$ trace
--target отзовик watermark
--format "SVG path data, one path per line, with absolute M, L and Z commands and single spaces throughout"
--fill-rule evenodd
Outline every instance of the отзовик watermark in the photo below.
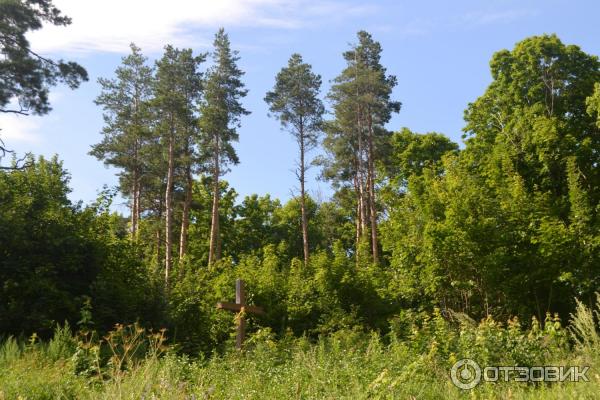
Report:
M 589 381 L 587 374 L 589 366 L 580 367 L 576 366 L 534 366 L 530 367 L 516 366 L 488 366 L 481 368 L 478 363 L 470 359 L 462 359 L 454 364 L 450 371 L 451 378 L 454 385 L 461 389 L 468 390 L 475 388 L 481 381 L 488 382 L 508 381 L 523 382 L 562 382 L 566 381 L 577 382 L 581 381 L 585 382 Z

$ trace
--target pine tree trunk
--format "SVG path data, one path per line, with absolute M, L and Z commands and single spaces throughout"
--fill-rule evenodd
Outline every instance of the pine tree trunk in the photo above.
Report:
M 372 126 L 372 116 L 369 114 L 368 121 L 369 134 L 368 139 L 368 175 L 367 179 L 368 187 L 369 212 L 371 233 L 371 238 L 373 262 L 377 263 L 379 258 L 377 228 L 377 216 L 375 202 L 375 197 L 374 182 L 375 178 L 374 161 L 373 129 Z
M 138 175 L 137 184 L 135 198 L 134 202 L 136 203 L 135 217 L 136 219 L 135 227 L 136 226 L 135 232 L 134 239 L 137 240 L 139 235 L 139 223 L 141 216 L 141 184 L 140 180 L 141 180 L 139 172 Z
M 173 180 L 174 176 L 174 133 L 172 127 L 169 139 L 168 158 L 167 187 L 165 193 L 165 285 L 168 289 L 169 281 L 169 276 L 172 266 L 172 217 L 173 213 L 172 202 Z
M 139 199 L 140 195 L 140 176 L 139 163 L 140 165 L 139 156 L 139 143 L 136 138 L 134 145 L 133 157 L 132 196 L 131 219 L 131 236 L 133 240 L 137 239 L 140 211 L 140 203 Z
M 137 240 L 138 236 L 139 224 L 141 212 L 140 207 L 141 203 L 140 199 L 141 193 L 141 171 L 140 150 L 142 146 L 142 140 L 140 137 L 141 126 L 140 119 L 140 91 L 138 85 L 135 86 L 134 103 L 134 115 L 133 119 L 134 123 L 134 134 L 135 136 L 133 146 L 133 188 L 132 227 L 132 239 Z
M 180 235 L 179 258 L 180 262 L 183 259 L 187 251 L 187 244 L 189 224 L 189 220 L 190 208 L 192 200 L 192 184 L 193 184 L 191 171 L 191 167 L 188 165 L 186 169 L 186 188 L 185 197 L 183 205 L 182 216 L 181 231 Z
M 300 135 L 300 175 L 299 175 L 301 194 L 301 212 L 302 226 L 303 248 L 305 266 L 308 266 L 309 258 L 308 224 L 307 218 L 306 207 L 305 182 L 305 151 L 304 134 L 301 130 Z
M 361 217 L 360 198 L 360 194 L 358 186 L 358 178 L 356 174 L 353 179 L 354 183 L 354 187 L 356 198 L 356 243 L 358 247 L 358 245 L 360 241 L 360 237 L 362 236 L 362 223 L 360 219 Z
M 157 229 L 155 234 L 156 242 L 156 249 L 157 271 L 159 267 L 160 268 L 161 251 L 162 241 L 162 237 L 160 228 L 158 229 Z M 161 218 L 161 216 L 158 217 Z
M 357 172 L 355 178 L 355 188 L 357 199 L 357 219 L 356 224 L 357 228 L 356 243 L 356 248 L 357 262 L 360 251 L 361 243 L 363 239 L 369 232 L 367 222 L 368 224 L 367 204 L 369 200 L 365 198 L 368 194 L 366 188 L 365 190 L 364 172 L 361 160 L 357 159 Z
M 367 220 L 367 205 L 365 185 L 364 166 L 363 155 L 364 151 L 362 141 L 362 134 L 359 134 L 358 166 L 357 175 L 358 185 L 359 201 L 360 213 L 361 233 L 361 237 L 368 233 Z
M 221 249 L 219 241 L 219 196 L 220 192 L 219 187 L 219 176 L 220 172 L 219 165 L 219 149 L 218 136 L 215 141 L 214 167 L 213 172 L 213 198 L 211 218 L 211 227 L 209 249 L 209 265 L 221 258 Z
M 135 240 L 137 232 L 137 228 L 138 218 L 137 220 L 138 212 L 137 187 L 137 171 L 138 170 L 134 169 L 132 178 L 133 182 L 131 190 L 132 191 L 131 208 L 131 239 Z
M 359 214 L 357 224 L 360 223 L 360 235 L 357 235 L 357 254 L 363 236 L 369 231 L 366 224 L 367 220 L 367 215 L 365 195 L 366 195 L 364 187 L 365 186 L 364 177 L 364 163 L 363 156 L 364 152 L 362 118 L 362 111 L 361 104 L 357 103 L 356 115 L 357 131 L 357 138 L 358 146 L 356 160 L 357 158 L 356 176 L 358 193 L 358 206 Z M 358 80 L 359 76 L 358 64 L 359 65 L 358 53 L 355 50 L 354 54 L 355 68 L 355 79 Z M 358 84 L 356 87 L 356 101 L 360 98 L 360 92 Z
M 368 221 L 367 210 L 367 201 L 365 198 L 367 194 L 365 187 L 364 168 L 363 153 L 364 153 L 362 136 L 360 120 L 358 122 L 358 147 L 356 157 L 356 171 L 354 180 L 355 182 L 355 188 L 357 199 L 357 219 L 356 224 L 357 228 L 356 245 L 357 262 L 358 260 L 359 250 L 364 236 L 368 234 L 367 219 Z
M 162 229 L 162 224 L 164 216 L 164 208 L 165 202 L 163 196 L 164 191 L 159 190 L 156 194 L 157 200 L 156 205 L 159 207 L 155 210 L 156 212 L 156 271 L 160 271 L 164 265 L 163 264 L 163 259 L 162 248 L 164 244 Z
M 186 126 L 186 135 L 185 160 L 186 164 L 185 169 L 185 196 L 183 204 L 179 246 L 179 261 L 182 261 L 187 251 L 187 244 L 189 224 L 189 220 L 190 208 L 192 200 L 192 183 L 193 185 L 192 176 L 192 147 L 190 131 L 190 126 Z M 186 104 L 190 104 L 190 93 L 189 90 L 186 94 Z M 180 275 L 184 272 L 180 267 Z
M 359 197 L 358 195 L 359 205 L 360 217 L 359 219 L 361 227 L 361 238 L 368 233 L 367 220 L 367 200 L 365 199 L 366 195 L 365 184 L 363 176 L 363 172 L 360 172 L 358 179 L 358 183 Z

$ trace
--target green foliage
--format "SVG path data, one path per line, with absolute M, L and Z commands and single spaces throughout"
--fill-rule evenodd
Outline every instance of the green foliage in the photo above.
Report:
M 40 158 L 33 166 L 22 171 L 13 171 L 0 174 L 0 251 L 1 257 L 0 279 L 3 283 L 0 293 L 0 331 L 18 333 L 24 331 L 30 333 L 38 329 L 49 333 L 56 322 L 70 319 L 77 307 L 77 298 L 85 293 L 99 268 L 96 248 L 88 230 L 91 226 L 90 213 L 73 206 L 67 199 L 67 189 L 68 176 L 56 158 L 50 161 Z
M 555 35 L 528 38 L 517 44 L 513 50 L 497 52 L 491 62 L 493 81 L 483 95 L 467 108 L 465 130 L 469 135 L 465 149 L 457 154 L 442 156 L 445 147 L 440 140 L 439 149 L 420 159 L 418 146 L 405 145 L 407 132 L 396 136 L 399 145 L 391 160 L 400 160 L 403 172 L 389 171 L 389 193 L 400 192 L 401 198 L 390 197 L 390 216 L 382 228 L 383 248 L 390 252 L 390 264 L 400 278 L 396 284 L 401 295 L 414 304 L 423 304 L 423 295 L 439 308 L 463 311 L 478 317 L 491 314 L 505 318 L 515 314 L 526 320 L 531 314 L 542 320 L 546 311 L 558 311 L 564 319 L 574 307 L 572 299 L 578 296 L 590 298 L 598 281 L 590 268 L 597 256 L 597 220 L 594 205 L 598 203 L 596 179 L 596 154 L 590 151 L 597 139 L 597 128 L 593 114 L 594 99 L 585 100 L 593 93 L 595 81 L 599 79 L 597 58 L 584 53 L 576 46 L 564 46 Z M 412 157 L 431 164 L 412 172 Z
M 135 247 L 127 238 L 119 217 L 102 210 L 101 204 L 85 208 L 72 204 L 67 198 L 69 177 L 56 159 L 48 161 L 40 157 L 38 161 L 31 160 L 31 166 L 21 171 L 1 172 L 0 177 L 0 278 L 3 284 L 0 290 L 0 331 L 7 333 L 31 333 L 35 331 L 46 337 L 58 322 L 69 321 L 73 326 L 77 321 L 78 311 L 87 295 L 91 298 L 95 313 L 94 318 L 98 328 L 106 328 L 118 321 L 132 321 L 141 317 L 149 321 L 157 318 L 156 302 L 143 264 L 136 255 Z
M 76 346 L 76 342 L 73 337 L 69 324 L 65 323 L 62 327 L 57 324 L 52 337 L 49 341 L 46 350 L 46 357 L 52 361 L 56 361 L 60 359 L 67 359 L 74 353 Z
M 593 149 L 598 147 L 597 136 L 598 128 L 592 115 L 587 113 L 586 99 L 593 94 L 595 84 L 600 78 L 600 65 L 597 57 L 585 53 L 577 46 L 564 44 L 553 34 L 528 38 L 518 43 L 512 51 L 504 50 L 496 53 L 490 63 L 493 80 L 484 95 L 471 104 L 465 113 L 467 124 L 465 130 L 471 137 L 467 140 L 468 150 L 472 157 L 480 159 L 481 170 L 493 177 L 493 169 L 500 170 L 510 168 L 524 178 L 525 188 L 551 194 L 556 200 L 554 212 L 560 215 L 566 186 L 565 163 L 568 157 L 574 156 L 578 167 L 589 181 L 593 199 L 597 201 L 596 181 L 598 172 L 594 167 L 598 160 Z M 504 163 L 503 168 L 493 167 Z
M 323 166 L 322 177 L 331 181 L 336 188 L 354 185 L 363 184 L 361 174 L 366 176 L 366 169 L 372 169 L 372 166 L 365 166 L 365 151 L 373 162 L 385 154 L 389 134 L 383 127 L 391 118 L 392 113 L 399 113 L 401 102 L 391 100 L 392 89 L 398 84 L 395 75 L 386 75 L 386 70 L 380 63 L 382 48 L 380 43 L 376 42 L 368 32 L 360 31 L 357 33 L 358 43 L 351 50 L 344 52 L 343 57 L 347 64 L 339 76 L 334 79 L 328 98 L 332 103 L 335 118 L 324 125 L 326 136 L 322 142 L 327 155 L 316 160 L 317 164 Z
M 269 109 L 279 120 L 283 128 L 289 129 L 301 147 L 301 151 L 308 151 L 318 146 L 318 136 L 322 123 L 322 116 L 325 111 L 322 101 L 318 97 L 321 84 L 321 77 L 313 73 L 309 64 L 304 63 L 301 55 L 296 53 L 289 58 L 288 65 L 277 74 L 275 85 L 272 91 L 267 92 L 265 100 L 269 105 Z
M 214 49 L 212 56 L 214 64 L 207 73 L 205 84 L 205 94 L 200 107 L 200 118 L 199 122 L 200 128 L 203 133 L 201 137 L 201 150 L 206 153 L 204 157 L 210 163 L 210 172 L 215 168 L 220 168 L 224 173 L 229 163 L 237 164 L 239 160 L 231 143 L 238 141 L 238 134 L 236 130 L 239 125 L 241 116 L 250 114 L 239 101 L 246 96 L 247 92 L 241 79 L 244 73 L 236 66 L 239 60 L 238 51 L 231 51 L 229 38 L 222 27 L 215 36 Z
M 22 353 L 22 346 L 18 342 L 15 337 L 9 336 L 8 338 L 3 340 L 2 345 L 0 348 L 0 364 L 4 369 L 7 365 L 20 357 Z
M 106 164 L 122 169 L 120 176 L 120 190 L 124 195 L 132 198 L 132 202 L 136 202 L 141 194 L 141 186 L 143 181 L 146 188 L 152 181 L 151 174 L 147 173 L 152 170 L 149 165 L 156 149 L 151 145 L 153 116 L 150 102 L 153 95 L 154 83 L 154 69 L 146 65 L 147 59 L 142 54 L 140 48 L 131 43 L 131 54 L 122 59 L 122 65 L 115 70 L 116 79 L 99 78 L 98 82 L 102 88 L 101 94 L 96 98 L 95 103 L 103 107 L 105 125 L 103 129 L 103 138 L 101 142 L 92 146 L 91 154 Z M 132 214 L 137 216 L 141 211 L 135 206 Z
M 401 131 L 393 133 L 389 142 L 390 147 L 385 161 L 381 163 L 384 174 L 390 181 L 385 189 L 391 192 L 385 194 L 392 199 L 400 196 L 407 190 L 408 180 L 411 176 L 421 176 L 425 169 L 432 169 L 439 174 L 443 173 L 442 156 L 449 153 L 458 154 L 458 145 L 452 142 L 445 136 L 435 132 L 424 134 L 419 134 L 412 132 L 407 128 L 403 128 Z
M 598 81 L 594 86 L 594 94 L 586 99 L 587 109 L 588 114 L 593 117 L 595 114 L 596 118 L 596 124 L 600 129 L 600 84 Z

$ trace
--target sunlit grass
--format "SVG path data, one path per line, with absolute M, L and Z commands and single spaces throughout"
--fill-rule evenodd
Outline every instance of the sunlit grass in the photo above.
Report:
M 549 318 L 543 327 L 519 328 L 517 323 L 499 324 L 489 319 L 473 325 L 456 325 L 436 315 L 413 329 L 410 335 L 402 337 L 393 334 L 384 338 L 378 334 L 355 330 L 340 331 L 317 340 L 289 337 L 275 339 L 269 330 L 256 331 L 246 344 L 245 351 L 230 350 L 222 354 L 195 358 L 176 354 L 162 345 L 161 333 L 149 333 L 136 326 L 119 326 L 98 343 L 67 334 L 67 329 L 57 329 L 53 341 L 44 344 L 36 340 L 20 341 L 11 338 L 5 339 L 0 347 L 0 399 L 346 399 L 456 399 L 461 398 L 496 399 L 594 399 L 600 390 L 600 353 L 595 342 L 596 326 L 589 318 L 591 311 L 581 304 L 571 323 L 575 330 L 570 334 Z M 449 369 L 456 359 L 467 355 L 486 365 L 517 365 L 525 360 L 529 365 L 588 365 L 590 382 L 539 384 L 509 382 L 483 383 L 471 391 L 464 391 L 455 387 L 449 378 Z M 89 352 L 95 345 L 101 350 Z

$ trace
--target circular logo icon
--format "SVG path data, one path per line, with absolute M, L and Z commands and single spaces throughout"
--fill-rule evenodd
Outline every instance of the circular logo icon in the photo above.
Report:
M 469 390 L 474 388 L 480 383 L 482 371 L 479 365 L 474 361 L 470 359 L 462 359 L 454 364 L 451 369 L 451 379 L 454 385 L 463 390 Z

